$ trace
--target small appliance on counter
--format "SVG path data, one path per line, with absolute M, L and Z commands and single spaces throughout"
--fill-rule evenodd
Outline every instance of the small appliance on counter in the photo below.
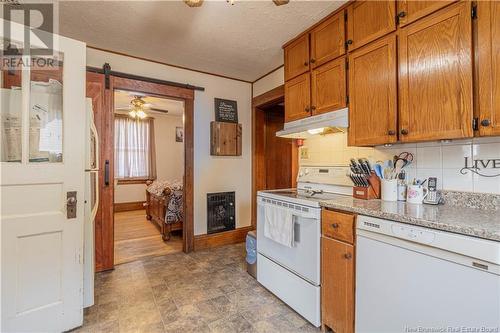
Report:
M 437 190 L 437 178 L 435 177 L 429 177 L 427 183 L 427 187 L 428 193 L 427 191 L 427 196 L 424 198 L 423 203 L 428 204 L 437 205 L 443 202 L 440 194 Z

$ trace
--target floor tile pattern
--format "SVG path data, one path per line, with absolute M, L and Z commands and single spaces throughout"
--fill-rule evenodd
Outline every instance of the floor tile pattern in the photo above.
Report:
M 259 284 L 247 273 L 244 258 L 245 253 L 244 244 L 239 244 L 187 254 L 177 253 L 137 261 L 116 266 L 115 270 L 97 274 L 95 283 L 96 293 L 95 305 L 85 310 L 84 325 L 73 332 L 145 332 L 149 333 L 166 332 L 320 332 Z

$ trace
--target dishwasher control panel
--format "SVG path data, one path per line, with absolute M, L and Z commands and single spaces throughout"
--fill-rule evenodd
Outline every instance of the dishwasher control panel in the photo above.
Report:
M 421 243 L 426 244 L 430 244 L 434 241 L 435 233 L 427 231 L 417 228 L 410 227 L 393 224 L 391 227 L 392 234 L 397 237 L 404 239 Z

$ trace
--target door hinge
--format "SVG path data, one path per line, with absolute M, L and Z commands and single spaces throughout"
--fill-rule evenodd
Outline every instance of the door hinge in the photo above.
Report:
M 108 62 L 103 65 L 103 69 L 105 77 L 105 89 L 110 89 L 110 76 L 111 68 Z
M 471 15 L 472 19 L 477 19 L 477 5 L 478 4 L 474 3 L 472 5 L 471 11 Z
M 349 95 L 347 95 L 346 98 L 346 104 L 349 104 Z
M 476 117 L 477 118 L 473 118 L 472 125 L 473 130 L 475 131 L 479 130 L 478 123 L 478 118 Z

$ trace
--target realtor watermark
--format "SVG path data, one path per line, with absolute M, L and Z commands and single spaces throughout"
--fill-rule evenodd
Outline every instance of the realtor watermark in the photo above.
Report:
M 483 326 L 479 327 L 461 326 L 442 326 L 436 327 L 414 326 L 405 326 L 403 332 L 410 333 L 500 333 L 500 327 L 489 327 Z
M 0 0 L 2 16 L 3 34 L 1 42 L 1 66 L 3 70 L 21 70 L 29 68 L 34 68 L 47 70 L 58 69 L 59 65 L 58 59 L 61 55 L 55 50 L 58 43 L 57 35 L 58 25 L 58 2 L 46 0 L 29 2 L 25 1 L 21 2 L 9 0 Z

